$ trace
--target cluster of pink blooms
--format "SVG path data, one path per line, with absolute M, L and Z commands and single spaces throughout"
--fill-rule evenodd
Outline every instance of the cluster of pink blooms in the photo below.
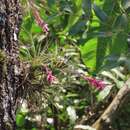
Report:
M 106 84 L 105 85 L 104 81 L 91 77 L 85 76 L 81 76 L 84 80 L 88 81 L 89 84 L 99 90 L 103 90 L 105 88 Z M 44 66 L 46 74 L 46 79 L 49 84 L 50 84 L 54 83 L 57 79 L 52 73 L 52 71 L 46 66 Z
M 45 33 L 48 33 L 49 31 L 48 24 L 46 24 L 40 16 L 39 12 L 37 10 L 33 10 L 33 14 L 35 18 L 36 23 L 40 26 Z
M 46 75 L 47 75 L 46 79 L 49 84 L 55 83 L 54 82 L 56 79 L 55 75 L 54 77 L 51 70 L 50 71 L 48 67 L 45 67 Z
M 94 86 L 95 88 L 99 90 L 103 90 L 105 88 L 106 84 L 101 80 L 96 79 L 92 77 L 88 77 L 84 76 L 83 78 L 88 81 L 90 85 Z

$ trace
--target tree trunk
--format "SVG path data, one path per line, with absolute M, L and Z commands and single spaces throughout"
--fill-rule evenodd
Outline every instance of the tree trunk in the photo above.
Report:
M 19 53 L 18 46 L 18 38 L 19 28 L 21 21 L 21 16 L 19 4 L 19 0 L 0 0 L 0 130 L 16 130 L 16 124 L 15 117 L 17 106 L 18 99 L 18 95 L 20 84 L 21 80 L 20 82 L 21 69 L 20 62 L 18 57 Z

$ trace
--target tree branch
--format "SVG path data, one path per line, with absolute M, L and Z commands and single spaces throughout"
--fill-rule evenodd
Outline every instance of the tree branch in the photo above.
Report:
M 117 116 L 117 112 L 119 112 L 119 107 L 120 109 L 123 105 L 128 99 L 128 97 L 130 93 L 130 79 L 128 79 L 124 85 L 119 91 L 116 96 L 111 103 L 104 112 L 99 118 L 99 119 L 91 126 L 97 130 L 105 130 L 109 129 L 107 130 L 111 129 L 109 127 L 111 123 L 115 118 Z
M 130 92 L 130 79 L 128 79 L 124 85 L 119 91 L 111 103 L 106 109 L 102 115 L 96 120 L 97 121 L 93 123 L 92 126 L 94 128 L 97 130 L 111 130 L 111 124 L 115 119 L 116 118 L 119 111 L 119 110 L 129 98 L 128 98 L 130 95 L 129 96 Z M 83 130 L 81 129 L 75 129 L 78 130 Z

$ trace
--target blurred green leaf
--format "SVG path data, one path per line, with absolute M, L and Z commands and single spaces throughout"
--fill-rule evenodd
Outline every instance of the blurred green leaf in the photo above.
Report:
M 17 126 L 21 127 L 24 126 L 25 122 L 25 115 L 19 114 L 17 114 L 16 118 L 16 122 Z
M 76 0 L 78 1 L 73 1 L 75 5 L 76 5 L 74 10 L 73 11 L 70 15 L 68 21 L 68 23 L 63 32 L 63 34 L 66 34 L 73 25 L 76 24 L 76 23 L 79 19 L 82 14 L 82 0 Z
M 89 19 L 91 15 L 92 3 L 92 1 L 90 0 L 83 0 L 82 5 L 83 11 L 84 9 L 85 14 L 87 17 Z
M 32 25 L 34 21 L 33 17 L 29 16 L 25 17 L 24 21 L 22 26 L 23 26 L 24 29 L 28 32 L 30 32 Z
M 112 88 L 112 85 L 106 85 L 106 87 L 100 92 L 99 93 L 97 96 L 97 100 L 99 101 L 103 101 L 109 94 Z
M 80 47 L 82 58 L 87 67 L 93 69 L 91 70 L 95 70 L 96 64 L 96 53 L 97 43 L 97 39 L 95 38 L 96 39 L 92 39 L 88 41 L 83 45 L 80 46 Z
M 124 8 L 124 9 L 128 9 L 130 6 L 130 0 L 123 0 L 122 4 Z
M 33 34 L 42 32 L 41 26 L 40 28 L 36 23 L 34 23 L 32 24 L 31 33 Z
M 101 9 L 100 8 L 100 7 L 95 4 L 93 4 L 93 8 L 96 15 L 102 22 L 106 23 L 108 21 L 108 17 L 106 13 Z
M 128 28 L 128 19 L 125 13 L 122 14 L 118 16 L 117 17 L 113 25 L 113 29 L 115 30 L 116 29 L 124 29 Z

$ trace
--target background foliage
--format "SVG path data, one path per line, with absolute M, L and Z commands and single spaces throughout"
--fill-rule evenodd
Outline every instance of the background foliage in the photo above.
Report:
M 91 125 L 90 112 L 95 110 L 99 106 L 109 103 L 109 98 L 114 96 L 118 89 L 120 89 L 129 75 L 130 66 L 129 55 L 130 48 L 129 31 L 130 25 L 129 20 L 130 8 L 130 4 L 129 0 L 94 0 L 96 1 L 88 0 L 46 0 L 48 1 L 40 0 L 32 1 L 33 5 L 27 0 L 21 0 L 23 13 L 23 21 L 20 34 L 20 56 L 22 61 L 29 66 L 31 65 L 31 73 L 27 71 L 26 76 L 29 77 L 26 81 L 27 93 L 23 99 L 23 106 L 18 110 L 17 121 L 18 129 L 29 130 L 41 129 L 58 130 L 72 130 L 78 121 L 85 115 L 88 120 L 88 125 Z M 90 85 L 80 76 L 80 74 L 104 80 L 106 85 L 105 90 L 99 91 Z M 42 28 L 42 27 L 37 24 L 37 20 L 32 11 L 38 11 L 42 20 L 48 24 L 49 32 L 45 33 Z M 47 83 L 45 67 L 46 65 L 57 79 L 55 83 L 51 84 Z M 125 130 L 129 127 L 129 123 L 125 123 L 122 119 L 116 119 L 119 121 L 113 125 L 116 129 L 120 128 Z M 129 106 L 126 106 L 125 111 L 130 112 Z M 100 113 L 96 113 L 97 117 Z M 127 121 L 130 122 L 129 117 Z

